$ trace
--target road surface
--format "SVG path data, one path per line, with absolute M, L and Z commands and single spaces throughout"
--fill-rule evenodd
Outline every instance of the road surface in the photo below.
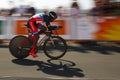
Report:
M 52 60 L 45 56 L 45 55 L 41 49 L 38 53 L 38 56 L 40 57 L 34 58 L 31 56 L 30 56 L 23 60 L 19 60 L 12 56 L 10 53 L 7 45 L 0 45 L 0 80 L 34 80 L 41 80 L 39 79 L 46 80 L 58 79 L 61 80 L 100 80 L 119 80 L 120 78 L 120 47 L 118 46 L 107 46 L 89 45 L 84 45 L 69 43 L 69 45 L 67 53 L 63 58 L 56 60 Z

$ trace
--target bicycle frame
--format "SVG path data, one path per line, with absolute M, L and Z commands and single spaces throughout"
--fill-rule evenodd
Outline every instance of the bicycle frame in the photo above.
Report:
M 52 31 L 46 31 L 46 33 L 44 37 L 39 41 L 38 41 L 37 45 L 38 47 L 43 45 L 46 40 L 50 38 L 50 39 L 54 45 L 54 41 L 53 43 L 51 36 L 52 36 Z
M 45 35 L 37 44 L 36 43 L 37 47 L 38 47 L 42 45 L 43 45 L 44 41 L 48 39 L 50 37 Z
M 39 41 L 37 42 L 36 46 L 38 47 L 44 44 L 45 41 L 50 38 L 51 41 L 54 46 L 54 42 L 51 37 L 53 33 L 52 30 L 47 30 L 44 37 Z M 28 30 L 28 36 L 32 35 L 32 32 L 31 34 L 30 29 L 28 25 L 24 25 L 27 26 Z M 57 30 L 56 33 L 57 35 L 55 36 L 58 36 Z

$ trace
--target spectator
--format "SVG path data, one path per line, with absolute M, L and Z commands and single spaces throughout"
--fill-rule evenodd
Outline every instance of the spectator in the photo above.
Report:
M 24 15 L 27 12 L 27 7 L 25 5 L 22 5 L 18 7 L 13 8 L 10 10 L 10 15 L 14 15 L 15 14 L 16 16 L 21 16 Z M 16 14 L 17 14 L 17 15 Z
M 22 5 L 20 7 L 16 8 L 16 13 L 18 13 L 22 15 L 22 14 L 26 13 L 27 9 L 26 6 Z
M 37 12 L 36 11 L 34 7 L 30 7 L 27 9 L 27 13 L 31 13 L 29 14 L 33 15 Z
M 113 15 L 113 13 L 115 9 L 115 7 L 110 4 L 108 0 L 95 0 L 95 7 L 90 11 L 91 15 L 96 16 L 109 16 Z
M 77 0 L 73 0 L 72 4 L 71 5 L 71 10 L 70 14 L 71 18 L 71 22 L 70 25 L 72 26 L 70 30 L 70 34 L 74 40 L 75 38 L 76 40 L 77 34 L 74 33 L 78 32 L 77 29 L 79 26 L 79 17 L 78 17 L 80 13 L 80 8 L 78 4 Z M 73 28 L 73 26 L 74 26 L 74 27 Z M 75 29 L 75 27 L 76 27 L 76 28 Z
M 64 7 L 60 6 L 58 7 L 57 8 L 57 14 L 60 18 L 63 14 L 63 8 Z
M 69 15 L 74 16 L 79 16 L 80 12 L 80 8 L 78 4 L 77 0 L 73 0 L 73 3 L 71 5 L 71 14 Z
M 103 4 L 102 0 L 95 0 L 95 6 L 92 10 L 91 8 L 90 15 L 95 16 L 99 16 L 103 14 L 103 8 L 102 10 Z
M 12 15 L 16 12 L 15 8 L 13 8 L 10 10 L 10 14 L 8 15 Z
M 48 10 L 47 9 L 43 9 L 43 11 L 41 11 L 45 14 L 48 14 Z

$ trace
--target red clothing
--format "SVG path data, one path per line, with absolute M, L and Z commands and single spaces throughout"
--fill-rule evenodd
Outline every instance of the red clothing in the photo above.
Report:
M 44 14 L 40 13 L 41 14 L 37 14 L 33 16 L 30 18 L 28 23 L 30 27 L 32 33 L 38 32 L 38 30 L 39 26 L 43 25 L 41 24 L 43 21 L 44 20 L 43 17 Z M 35 24 L 39 22 L 39 24 L 35 25 Z

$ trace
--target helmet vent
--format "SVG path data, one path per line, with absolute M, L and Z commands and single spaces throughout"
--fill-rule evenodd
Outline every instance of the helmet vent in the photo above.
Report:
M 54 19 L 54 14 L 53 16 L 50 12 L 50 17 L 51 15 Z

